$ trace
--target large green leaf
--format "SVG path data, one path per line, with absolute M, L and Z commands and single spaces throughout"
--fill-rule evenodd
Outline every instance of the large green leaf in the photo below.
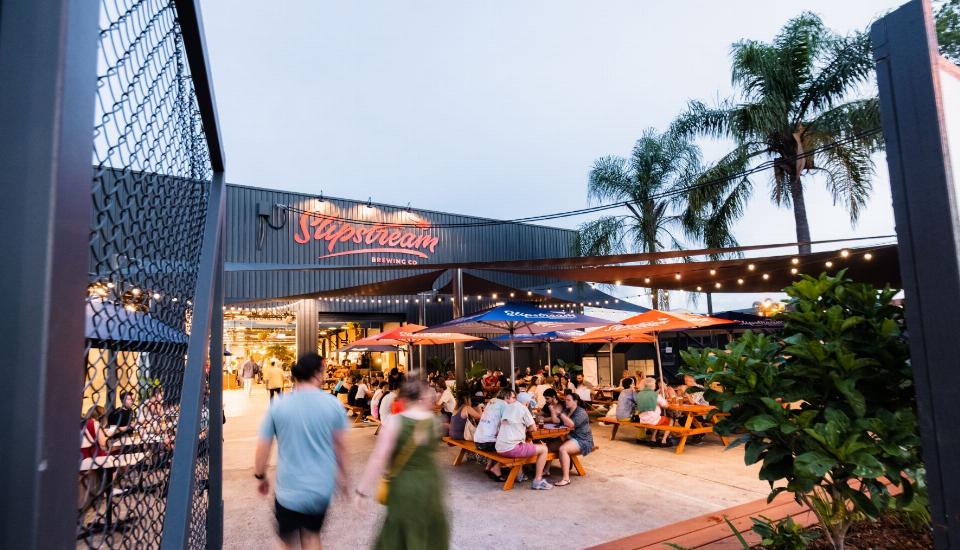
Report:
M 819 478 L 825 476 L 836 463 L 836 460 L 820 452 L 812 451 L 798 455 L 794 461 L 794 469 L 802 475 Z
M 756 432 L 762 432 L 777 426 L 778 422 L 771 416 L 767 414 L 761 414 L 749 419 L 745 424 L 745 427 L 749 430 Z

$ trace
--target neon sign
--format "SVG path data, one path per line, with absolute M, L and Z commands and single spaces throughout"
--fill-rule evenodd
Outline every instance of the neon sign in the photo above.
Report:
M 324 243 L 327 253 L 318 257 L 322 259 L 341 256 L 374 253 L 388 253 L 409 255 L 425 259 L 434 253 L 440 237 L 426 232 L 432 227 L 428 222 L 422 221 L 417 223 L 417 227 L 387 223 L 376 223 L 367 225 L 343 221 L 340 217 L 321 214 L 314 212 L 300 213 L 298 225 L 295 230 L 294 241 L 302 246 L 316 240 Z M 362 248 L 335 251 L 339 244 L 351 244 L 366 245 Z M 382 263 L 402 263 L 385 261 L 387 258 L 377 258 Z

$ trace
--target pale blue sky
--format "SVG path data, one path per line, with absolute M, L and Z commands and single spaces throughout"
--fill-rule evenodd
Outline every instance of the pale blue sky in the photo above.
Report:
M 740 38 L 771 39 L 784 22 L 804 8 L 820 14 L 829 26 L 842 33 L 865 28 L 876 16 L 901 4 L 902 0 L 781 2 L 761 1 L 693 2 L 528 0 L 496 1 L 279 1 L 202 0 L 202 7 L 228 166 L 228 182 L 366 200 L 499 218 L 513 218 L 585 207 L 585 176 L 597 156 L 627 153 L 645 127 L 664 129 L 690 98 L 712 99 L 729 94 L 729 47 Z M 809 181 L 807 200 L 814 239 L 893 233 L 893 220 L 883 155 L 878 156 L 874 198 L 855 229 L 844 212 L 833 206 L 820 181 Z M 795 236 L 791 212 L 773 207 L 761 187 L 736 235 L 745 244 L 792 241 Z M 717 308 L 748 306 L 756 297 L 731 295 L 716 299 Z M 725 151 L 723 143 L 703 143 L 707 160 Z M 574 228 L 584 217 L 548 223 Z

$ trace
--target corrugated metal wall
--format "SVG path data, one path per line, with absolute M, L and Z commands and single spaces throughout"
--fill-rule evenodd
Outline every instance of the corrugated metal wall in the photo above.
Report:
M 487 261 L 570 256 L 573 251 L 575 231 L 523 224 L 501 224 L 478 227 L 437 227 L 409 230 L 419 235 L 430 235 L 439 239 L 434 252 L 424 251 L 429 257 L 422 259 L 402 254 L 360 254 L 318 259 L 322 255 L 372 247 L 363 243 L 345 242 L 335 244 L 331 251 L 326 241 L 312 240 L 305 244 L 295 243 L 294 236 L 300 232 L 299 212 L 276 206 L 285 205 L 298 210 L 312 211 L 349 220 L 389 223 L 469 224 L 491 220 L 484 218 L 374 204 L 371 208 L 363 202 L 327 198 L 322 202 L 310 195 L 234 185 L 229 185 L 227 195 L 226 262 L 231 263 L 252 263 L 318 265 L 370 265 L 373 256 L 415 260 L 422 263 Z M 228 301 L 261 300 L 348 287 L 410 275 L 411 271 L 347 271 L 313 272 L 249 271 L 226 273 L 225 291 Z M 546 279 L 498 274 L 490 277 L 500 283 L 519 288 L 545 283 Z M 403 297 L 392 297 L 388 308 L 385 300 L 375 310 L 365 306 L 360 311 L 405 312 Z M 277 229 L 267 225 L 257 212 L 272 212 L 270 223 Z M 321 304 L 321 311 L 330 311 Z

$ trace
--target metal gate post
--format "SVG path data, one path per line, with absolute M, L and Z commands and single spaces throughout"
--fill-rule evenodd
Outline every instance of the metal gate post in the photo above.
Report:
M 225 197 L 224 173 L 215 172 L 211 183 L 200 258 L 194 304 L 194 314 L 189 341 L 187 362 L 184 374 L 176 439 L 171 467 L 166 511 L 164 519 L 161 548 L 165 550 L 181 550 L 187 548 L 190 535 L 190 524 L 195 483 L 196 458 L 201 421 L 201 410 L 204 387 L 204 364 L 208 353 L 211 322 L 213 314 L 214 294 L 218 272 Z M 222 316 L 222 310 L 214 313 Z
M 4 396 L 0 401 L 0 415 L 6 422 L 5 451 L 0 456 L 0 548 L 65 548 L 74 546 L 79 451 L 78 447 L 83 371 L 80 360 L 84 347 L 84 298 L 87 286 L 95 96 L 99 3 L 82 0 L 1 0 L 0 5 L 0 187 L 0 235 L 4 236 L 4 261 L 0 276 L 0 288 L 5 289 L 0 321 L 0 330 L 5 336 Z
M 209 453 L 207 531 L 206 541 L 208 550 L 220 550 L 223 544 L 223 501 L 222 497 L 223 481 L 223 359 L 224 355 L 223 334 L 223 306 L 224 300 L 223 287 L 224 235 L 221 233 L 214 291 L 213 314 L 210 339 L 210 354 L 209 393 L 208 403 L 209 411 L 208 444 Z

